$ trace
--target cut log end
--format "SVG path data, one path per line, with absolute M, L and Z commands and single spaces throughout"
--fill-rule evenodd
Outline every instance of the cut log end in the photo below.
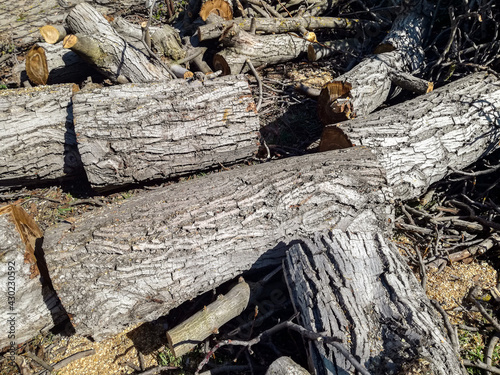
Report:
M 200 16 L 205 22 L 210 14 L 214 14 L 224 19 L 225 20 L 229 20 L 233 19 L 233 11 L 231 2 L 227 0 L 209 0 L 204 2 L 199 13 Z
M 230 67 L 226 60 L 222 55 L 218 54 L 216 54 L 213 59 L 213 64 L 215 72 L 216 71 L 222 70 L 222 75 L 238 74 L 240 72 L 232 72 Z
M 34 45 L 27 54 L 26 59 L 26 72 L 31 82 L 36 85 L 45 85 L 47 82 L 49 74 L 45 52 L 43 48 L 37 45 Z
M 318 99 L 318 114 L 321 121 L 324 125 L 332 124 L 344 121 L 355 117 L 354 109 L 350 100 L 351 96 L 350 90 L 352 89 L 352 85 L 347 82 L 334 81 L 327 84 L 322 89 Z
M 42 27 L 39 30 L 46 43 L 53 44 L 55 44 L 61 41 L 65 38 L 67 34 L 66 30 L 64 26 L 58 25 L 52 26 L 54 25 L 46 25 Z
M 347 136 L 339 127 L 335 126 L 329 126 L 324 128 L 319 146 L 319 151 L 322 152 L 331 150 L 335 150 L 353 147 L 352 143 Z

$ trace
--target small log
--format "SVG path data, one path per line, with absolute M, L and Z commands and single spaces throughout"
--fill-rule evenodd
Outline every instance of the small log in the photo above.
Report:
M 172 27 L 168 25 L 163 25 L 163 27 L 158 29 L 152 33 L 151 40 L 155 49 L 157 50 L 159 54 L 164 56 L 174 61 L 182 59 L 186 56 L 186 51 L 182 47 L 181 39 L 177 30 Z
M 240 315 L 246 308 L 250 299 L 250 287 L 241 277 L 239 283 L 235 286 L 225 295 L 219 295 L 216 301 L 205 307 L 200 311 L 177 326 L 167 331 L 168 346 L 171 351 L 177 358 L 187 353 L 212 334 L 217 334 L 219 328 L 232 319 Z
M 51 313 L 46 304 L 52 305 L 51 299 L 52 294 L 46 289 L 42 289 L 40 281 L 40 273 L 35 255 L 35 249 L 40 245 L 43 234 L 35 222 L 20 206 L 8 205 L 0 208 L 0 256 L 2 268 L 0 275 L 0 300 L 2 308 L 3 328 L 0 332 L 0 349 L 9 346 L 16 351 L 18 345 L 28 340 L 41 330 L 52 328 L 53 320 Z
M 295 309 L 300 313 L 299 320 L 306 329 L 339 339 L 351 355 L 367 368 L 370 374 L 408 373 L 403 370 L 410 363 L 420 363 L 422 371 L 431 367 L 435 375 L 462 374 L 459 359 L 442 326 L 441 319 L 405 261 L 401 257 L 396 248 L 379 233 L 362 232 L 358 233 L 336 231 L 328 234 L 317 234 L 314 239 L 295 244 L 288 251 L 284 268 Z M 344 374 L 357 372 L 349 360 L 334 347 L 321 341 L 309 341 L 310 371 L 319 374 Z
M 318 114 L 321 121 L 325 125 L 351 119 L 357 116 L 365 116 L 376 109 L 387 100 L 392 82 L 389 76 L 389 71 L 407 72 L 416 70 L 422 64 L 424 56 L 421 46 L 424 31 L 429 20 L 427 8 L 424 1 L 416 0 L 414 7 L 398 16 L 394 22 L 391 30 L 384 40 L 390 42 L 390 51 L 369 56 L 350 71 L 336 78 L 335 83 L 349 84 L 351 89 L 347 100 L 337 101 L 336 97 L 328 97 L 330 89 L 326 85 L 318 103 Z
M 361 45 L 358 39 L 354 38 L 349 38 L 349 39 L 329 41 L 325 42 L 318 43 L 314 43 L 308 46 L 308 61 L 317 61 L 324 58 L 330 57 L 336 54 L 344 54 L 359 55 L 361 49 Z
M 207 20 L 207 19 L 210 14 L 214 14 L 220 17 L 225 20 L 229 20 L 233 19 L 233 5 L 231 0 L 203 0 L 199 14 L 203 21 Z
M 4 90 L 0 91 L 0 189 L 55 183 L 72 177 L 81 172 L 82 167 L 73 126 L 72 99 L 74 84 L 43 86 L 28 89 Z
M 428 94 L 379 111 L 369 116 L 325 127 L 321 138 L 320 151 L 336 149 L 342 141 L 345 147 L 350 144 L 366 146 L 373 148 L 387 172 L 387 177 L 397 199 L 406 200 L 418 197 L 427 191 L 431 184 L 440 180 L 453 171 L 449 168 L 461 169 L 473 163 L 480 158 L 498 148 L 498 127 L 497 110 L 500 106 L 500 78 L 479 71 L 438 89 Z
M 213 63 L 215 70 L 222 70 L 223 75 L 244 73 L 250 69 L 246 63 L 247 58 L 251 61 L 255 67 L 267 64 L 276 64 L 293 60 L 306 51 L 311 42 L 303 38 L 289 34 L 269 35 L 253 35 L 240 29 L 238 25 L 234 24 L 225 30 L 224 34 L 221 39 L 226 48 L 214 56 Z
M 122 331 L 126 326 L 157 318 L 180 304 L 233 278 L 245 270 L 281 264 L 283 252 L 291 240 L 333 227 L 343 230 L 377 230 L 389 227 L 393 209 L 390 192 L 386 189 L 383 171 L 368 148 L 352 149 L 313 154 L 221 172 L 164 187 L 126 200 L 121 204 L 94 210 L 78 218 L 70 232 L 70 226 L 62 223 L 46 230 L 44 240 L 45 257 L 53 284 L 61 301 L 73 318 L 77 333 L 91 336 L 99 340 Z
M 46 43 L 51 44 L 55 44 L 63 40 L 69 33 L 65 26 L 61 25 L 46 25 L 41 27 L 39 31 Z
M 51 85 L 65 83 L 82 83 L 87 77 L 100 75 L 85 61 L 74 52 L 64 48 L 61 43 L 55 44 L 43 43 L 39 43 L 34 45 L 26 57 L 25 64 L 20 64 L 17 72 L 22 78 L 25 71 L 32 83 L 39 85 L 47 84 Z M 41 79 L 35 79 L 42 76 L 47 78 Z
M 310 373 L 305 369 L 292 360 L 290 357 L 283 356 L 273 361 L 266 372 L 266 375 L 310 375 Z
M 255 105 L 247 82 L 243 76 L 228 76 L 202 82 L 196 81 L 175 80 L 159 83 L 121 85 L 77 93 L 73 99 L 75 124 L 78 134 L 79 148 L 88 179 L 96 189 L 108 189 L 116 186 L 157 179 L 163 179 L 242 161 L 252 156 L 257 148 L 259 121 L 254 109 Z
M 48 73 L 47 61 L 45 53 L 45 50 L 37 45 L 34 45 L 29 51 L 26 56 L 26 72 L 31 82 L 35 85 L 44 85 L 47 83 L 49 72 Z
M 362 26 L 362 22 L 357 19 L 351 19 L 332 17 L 296 17 L 292 18 L 255 18 L 255 30 L 263 32 L 267 34 L 280 34 L 292 32 L 302 32 L 303 29 L 310 30 L 326 29 L 339 30 L 356 30 Z M 197 33 L 200 42 L 206 40 L 218 38 L 222 35 L 224 30 L 236 23 L 240 29 L 246 31 L 251 31 L 252 20 L 248 18 L 238 18 L 231 21 L 223 21 L 207 24 L 199 27 Z
M 428 93 L 433 91 L 434 85 L 433 83 L 419 78 L 415 77 L 408 73 L 391 70 L 388 73 L 390 79 L 393 84 L 403 89 L 420 95 Z
M 170 73 L 156 60 L 151 60 L 143 53 L 129 45 L 113 28 L 105 18 L 87 3 L 80 3 L 71 10 L 66 19 L 67 26 L 76 34 L 72 36 L 66 36 L 65 41 L 66 48 L 71 48 L 82 57 L 93 64 L 102 74 L 116 82 L 145 82 L 171 79 Z

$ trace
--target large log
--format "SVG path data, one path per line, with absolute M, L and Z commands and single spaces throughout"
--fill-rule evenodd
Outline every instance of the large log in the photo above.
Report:
M 373 374 L 408 373 L 402 370 L 411 363 L 420 365 L 421 371 L 429 361 L 434 375 L 462 374 L 458 357 L 444 331 L 439 316 L 411 271 L 394 246 L 385 240 L 382 234 L 375 232 L 347 233 L 335 231 L 329 234 L 317 234 L 314 239 L 294 244 L 287 253 L 285 270 L 295 307 L 300 314 L 301 323 L 307 329 L 340 339 L 351 354 Z M 355 369 L 345 356 L 332 346 L 321 341 L 310 341 L 309 346 L 311 365 L 317 374 L 341 374 L 354 373 Z
M 451 172 L 450 168 L 461 169 L 473 163 L 483 156 L 497 149 L 499 145 L 498 125 L 499 123 L 498 110 L 500 106 L 500 80 L 497 76 L 479 72 L 453 82 L 426 95 L 379 111 L 367 117 L 344 122 L 324 129 L 320 146 L 320 151 L 344 147 L 340 143 L 368 146 L 374 149 L 387 172 L 388 183 L 392 186 L 395 198 L 405 200 L 417 197 L 425 192 L 431 184 L 440 180 Z
M 325 229 L 336 228 L 343 230 L 385 230 L 392 216 L 391 193 L 386 187 L 383 173 L 369 149 L 352 149 L 309 155 L 223 172 L 165 187 L 127 200 L 120 205 L 96 210 L 77 219 L 72 229 L 63 223 L 46 231 L 43 247 L 53 286 L 67 311 L 71 314 L 77 333 L 101 339 L 122 331 L 125 326 L 157 318 L 183 302 L 215 287 L 246 270 L 281 263 L 283 252 L 291 240 Z
M 170 73 L 156 59 L 150 59 L 143 53 L 127 43 L 117 32 L 103 16 L 87 3 L 80 3 L 73 8 L 66 18 L 67 27 L 76 35 L 68 35 L 64 40 L 65 47 L 69 48 L 91 63 L 104 75 L 116 82 L 145 82 L 171 79 Z
M 233 24 L 226 28 L 221 39 L 226 48 L 214 56 L 213 63 L 215 70 L 222 70 L 223 75 L 244 73 L 250 69 L 246 61 L 250 60 L 253 64 L 256 67 L 266 64 L 276 64 L 293 60 L 302 54 L 306 52 L 311 42 L 298 36 L 290 34 L 266 35 L 253 35 L 242 30 L 237 24 Z
M 73 127 L 72 98 L 74 86 L 70 84 L 65 85 L 43 86 L 29 89 L 5 90 L 0 91 L 0 189 L 8 187 L 19 187 L 58 182 L 76 174 L 81 171 L 81 162 L 78 151 L 76 137 Z
M 93 187 L 100 189 L 143 181 L 177 176 L 244 160 L 253 155 L 257 149 L 259 121 L 248 84 L 243 76 L 229 76 L 209 80 L 188 82 L 183 79 L 160 83 L 122 85 L 77 93 L 73 100 L 75 121 L 81 158 L 89 180 Z
M 325 85 L 318 100 L 318 113 L 321 121 L 326 125 L 366 115 L 372 112 L 387 100 L 392 83 L 391 72 L 411 72 L 419 68 L 423 62 L 424 54 L 421 45 L 428 20 L 428 12 L 425 1 L 417 0 L 411 0 L 414 6 L 407 5 L 407 11 L 403 11 L 396 19 L 393 24 L 391 30 L 382 43 L 383 47 L 378 48 L 375 54 L 367 57 L 350 71 L 336 78 L 334 82 Z M 351 87 L 344 96 L 336 96 L 336 85 L 343 83 Z

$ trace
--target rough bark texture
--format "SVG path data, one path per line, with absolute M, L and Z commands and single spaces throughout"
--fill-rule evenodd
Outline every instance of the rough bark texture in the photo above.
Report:
M 52 183 L 80 171 L 81 167 L 73 125 L 73 119 L 71 98 L 73 94 L 73 84 L 46 86 L 28 89 L 4 90 L 0 91 L 0 189 L 35 185 L 43 183 Z
M 335 82 L 349 83 L 353 88 L 350 92 L 348 105 L 344 102 L 337 102 L 335 97 L 330 98 L 327 92 L 322 93 L 318 102 L 318 113 L 323 124 L 327 125 L 356 117 L 364 116 L 372 112 L 385 102 L 390 92 L 391 82 L 389 72 L 393 70 L 405 72 L 410 72 L 417 69 L 423 61 L 424 55 L 421 46 L 422 41 L 428 19 L 422 5 L 417 5 L 410 11 L 402 14 L 394 21 L 391 31 L 383 41 L 390 40 L 390 48 L 383 50 L 384 53 L 375 54 L 368 57 L 350 71 L 336 78 Z M 339 118 L 338 113 L 345 115 Z
M 250 69 L 246 61 L 248 59 L 257 67 L 266 64 L 276 64 L 289 61 L 295 59 L 302 53 L 307 52 L 307 48 L 311 43 L 307 40 L 300 37 L 289 34 L 267 35 L 253 35 L 242 30 L 235 24 L 226 29 L 222 38 L 223 44 L 227 47 L 215 55 L 213 61 L 215 70 L 222 70 L 224 75 L 231 74 L 237 74 L 248 71 Z
M 280 263 L 285 249 L 291 240 L 312 235 L 315 231 L 336 228 L 343 230 L 377 230 L 388 227 L 392 214 L 391 193 L 385 186 L 385 178 L 372 153 L 366 148 L 342 150 L 299 157 L 219 173 L 150 191 L 126 201 L 119 206 L 106 207 L 81 216 L 75 223 L 73 232 L 64 223 L 46 231 L 43 247 L 52 282 L 66 310 L 72 315 L 77 333 L 101 339 L 122 331 L 125 326 L 157 318 L 180 304 L 233 278 L 245 270 Z
M 361 27 L 361 22 L 356 19 L 351 19 L 332 17 L 296 17 L 292 18 L 255 18 L 256 31 L 261 31 L 268 34 L 275 34 L 294 32 L 301 32 L 304 28 L 308 30 L 327 29 L 332 29 L 351 30 Z M 198 37 L 200 41 L 218 38 L 223 34 L 223 30 L 231 25 L 236 24 L 244 31 L 250 31 L 252 22 L 250 18 L 238 18 L 230 21 L 223 21 L 206 24 L 198 28 Z
M 392 186 L 395 198 L 405 200 L 417 197 L 425 192 L 431 184 L 440 180 L 450 173 L 451 168 L 462 169 L 499 147 L 499 134 L 500 116 L 498 110 L 500 106 L 500 78 L 480 72 L 456 81 L 418 98 L 379 111 L 366 118 L 351 120 L 324 129 L 320 146 L 321 151 L 329 150 L 329 131 L 336 137 L 340 128 L 351 144 L 367 146 L 374 149 L 387 172 L 388 183 Z
M 75 129 L 77 130 L 80 153 L 90 183 L 96 188 L 105 188 L 142 181 L 176 176 L 243 160 L 253 155 L 257 149 L 259 122 L 258 117 L 254 111 L 255 107 L 248 84 L 243 76 L 228 76 L 202 82 L 179 80 L 161 83 L 120 85 L 76 94 L 74 100 Z
M 303 243 L 293 245 L 287 253 L 285 268 L 295 307 L 300 313 L 300 320 L 305 328 L 341 339 L 344 346 L 373 374 L 389 374 L 402 373 L 402 366 L 413 362 L 426 361 L 430 362 L 435 375 L 461 374 L 458 356 L 454 351 L 440 324 L 440 317 L 435 311 L 418 282 L 404 260 L 400 256 L 394 246 L 386 242 L 380 233 L 354 233 L 335 231 L 328 235 L 317 234 L 312 242 L 309 238 Z M 311 364 L 317 374 L 343 374 L 356 372 L 350 362 L 332 346 L 316 341 L 309 344 Z
M 46 288 L 42 289 L 39 272 L 34 254 L 37 240 L 40 240 L 43 234 L 35 223 L 23 209 L 17 206 L 5 206 L 0 209 L 0 294 L 2 325 L 0 332 L 0 349 L 12 345 L 16 347 L 31 338 L 39 331 L 53 326 L 53 318 L 48 307 L 53 308 L 54 294 L 49 292 Z
M 100 50 L 99 54 L 88 55 L 81 51 L 75 51 L 88 60 L 102 73 L 114 81 L 118 81 L 119 77 L 122 76 L 130 82 L 145 82 L 163 80 L 169 80 L 171 75 L 155 60 L 149 60 L 146 55 L 129 45 L 116 31 L 103 16 L 87 3 L 80 3 L 71 10 L 66 19 L 66 23 L 73 33 L 77 34 L 81 34 L 93 40 Z

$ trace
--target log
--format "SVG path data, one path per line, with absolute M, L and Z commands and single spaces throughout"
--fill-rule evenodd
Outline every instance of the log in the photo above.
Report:
M 42 37 L 46 43 L 51 44 L 55 44 L 61 41 L 68 35 L 68 31 L 64 25 L 46 25 L 42 27 L 39 30 Z
M 26 73 L 32 83 L 39 85 L 49 84 L 50 85 L 66 83 L 82 83 L 87 77 L 100 75 L 86 62 L 82 59 L 74 52 L 68 49 L 64 49 L 61 43 L 55 44 L 43 43 L 39 43 L 34 45 L 26 57 L 25 64 L 21 64 L 17 70 L 21 77 Z M 36 79 L 37 76 L 44 76 L 44 79 Z M 38 74 L 34 74 L 29 72 L 41 72 Z
M 428 20 L 428 10 L 424 5 L 425 1 L 413 0 L 414 5 L 407 11 L 400 14 L 393 23 L 391 30 L 384 40 L 382 44 L 390 45 L 390 48 L 378 50 L 379 54 L 370 55 L 350 71 L 336 78 L 334 82 L 325 85 L 318 100 L 318 114 L 322 123 L 326 125 L 364 116 L 372 112 L 386 101 L 390 93 L 391 83 L 390 71 L 408 72 L 415 71 L 423 63 L 424 55 L 421 45 Z M 352 88 L 348 95 L 348 101 L 337 101 L 338 97 L 329 95 L 332 91 L 329 85 L 341 84 L 349 84 Z
M 251 267 L 256 269 L 281 263 L 283 252 L 291 240 L 325 229 L 336 228 L 343 230 L 388 230 L 393 213 L 390 190 L 386 189 L 383 173 L 369 149 L 351 149 L 308 155 L 222 172 L 168 186 L 126 200 L 122 204 L 95 210 L 76 219 L 73 232 L 64 222 L 46 230 L 43 247 L 52 283 L 63 305 L 70 314 L 77 333 L 100 340 L 122 331 L 126 326 L 157 318 L 180 304 L 229 280 Z
M 0 349 L 8 346 L 16 352 L 18 344 L 21 344 L 34 336 L 38 332 L 52 327 L 57 317 L 52 315 L 47 306 L 53 307 L 54 295 L 48 288 L 42 288 L 40 280 L 40 272 L 35 255 L 35 250 L 41 241 L 43 234 L 35 222 L 21 207 L 13 205 L 0 207 L 0 256 L 2 268 L 0 275 L 0 298 L 3 320 L 0 332 Z
M 231 20 L 233 17 L 233 7 L 232 0 L 203 0 L 199 14 L 203 21 L 206 21 L 210 14 L 214 14 L 220 17 L 225 20 Z
M 73 8 L 66 18 L 66 23 L 75 35 L 68 35 L 65 39 L 65 48 L 70 48 L 86 60 L 93 64 L 98 71 L 115 82 L 145 82 L 171 79 L 170 73 L 156 60 L 150 60 L 146 55 L 127 43 L 100 13 L 87 3 L 80 3 Z
M 255 23 L 256 31 L 260 31 L 266 34 L 280 34 L 292 32 L 302 32 L 303 29 L 312 30 L 324 29 L 339 30 L 355 30 L 362 27 L 362 22 L 357 19 L 351 19 L 332 17 L 295 17 L 293 18 L 255 18 Z M 214 23 L 210 23 L 199 27 L 197 33 L 200 42 L 207 40 L 219 38 L 223 33 L 224 30 L 234 24 L 238 25 L 241 30 L 250 31 L 252 20 L 249 18 L 237 18 L 231 21 L 222 21 Z
M 379 111 L 365 118 L 356 119 L 325 127 L 319 147 L 320 151 L 346 147 L 350 144 L 373 147 L 386 171 L 389 184 L 393 188 L 395 199 L 406 200 L 418 197 L 427 191 L 431 184 L 445 178 L 453 169 L 462 169 L 498 148 L 498 119 L 497 112 L 500 105 L 500 78 L 480 71 L 456 81 L 425 95 Z M 342 141 L 348 143 L 339 146 Z
M 405 368 L 410 364 L 420 364 L 423 371 L 429 361 L 434 375 L 462 374 L 459 359 L 442 327 L 441 318 L 437 313 L 410 269 L 397 250 L 381 233 L 375 232 L 346 233 L 336 230 L 331 233 L 318 233 L 313 239 L 292 245 L 287 254 L 284 268 L 295 309 L 300 312 L 299 319 L 305 328 L 324 335 L 338 338 L 351 354 L 373 374 L 406 373 Z M 321 341 L 309 341 L 310 371 L 319 374 L 346 374 L 355 372 L 353 365 L 334 347 Z
M 266 372 L 266 375 L 309 375 L 310 373 L 305 369 L 292 360 L 290 357 L 283 356 L 273 361 Z
M 241 277 L 239 283 L 235 286 L 225 295 L 219 295 L 216 301 L 205 307 L 203 309 L 180 324 L 169 330 L 166 334 L 170 351 L 177 357 L 179 357 L 187 353 L 203 341 L 212 334 L 217 334 L 220 327 L 241 314 L 246 308 L 250 299 L 250 287 Z
M 246 63 L 247 58 L 251 61 L 255 67 L 267 64 L 276 64 L 293 60 L 306 51 L 311 42 L 303 38 L 290 34 L 268 35 L 253 35 L 240 29 L 236 23 L 226 29 L 221 39 L 226 48 L 214 56 L 213 63 L 215 70 L 222 70 L 223 75 L 244 73 L 250 69 Z
M 317 61 L 324 58 L 330 57 L 337 54 L 359 55 L 361 51 L 361 45 L 358 39 L 354 38 L 347 38 L 349 39 L 344 39 L 329 41 L 318 43 L 314 43 L 308 46 L 308 61 Z
M 0 91 L 0 191 L 7 188 L 31 186 L 61 182 L 79 174 L 82 169 L 76 138 L 73 126 L 73 117 L 71 101 L 74 87 L 73 83 L 64 85 L 44 86 L 28 89 L 4 90 Z
M 101 190 L 142 181 L 170 178 L 244 160 L 252 156 L 257 150 L 259 119 L 254 111 L 255 105 L 246 79 L 242 76 L 228 76 L 202 82 L 198 81 L 173 80 L 169 82 L 113 86 L 77 93 L 73 99 L 75 124 L 77 130 L 80 154 L 89 181 L 94 188 Z

